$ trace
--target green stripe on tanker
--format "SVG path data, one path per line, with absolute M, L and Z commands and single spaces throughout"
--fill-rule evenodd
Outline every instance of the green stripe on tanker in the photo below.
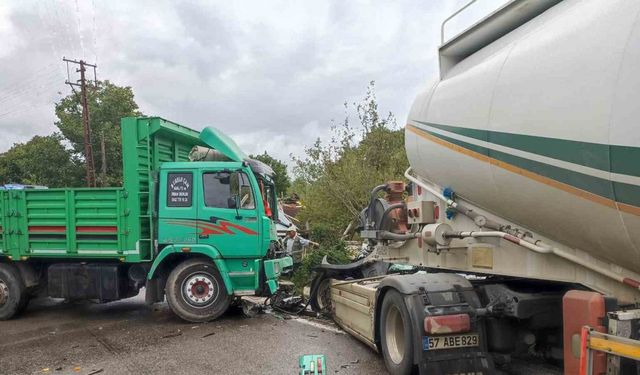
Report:
M 474 129 L 419 121 L 414 121 L 420 124 L 432 127 L 479 140 L 568 162 L 604 171 L 635 176 L 640 176 L 640 148 L 636 147 L 603 144 L 528 135 Z
M 497 160 L 522 168 L 526 170 L 555 180 L 611 200 L 631 205 L 640 207 L 640 186 L 612 181 L 584 174 L 563 168 L 520 157 L 472 144 L 426 130 L 416 126 L 412 126 L 416 129 L 464 148 Z M 472 133 L 481 132 L 474 129 L 465 129 L 473 132 L 461 131 L 457 134 L 468 136 Z

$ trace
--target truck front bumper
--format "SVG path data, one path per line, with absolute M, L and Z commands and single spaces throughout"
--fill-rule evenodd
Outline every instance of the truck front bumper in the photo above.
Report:
M 266 279 L 267 284 L 271 293 L 275 293 L 278 289 L 278 280 L 284 270 L 293 266 L 293 260 L 290 256 L 280 258 L 267 260 L 264 261 L 264 268 Z

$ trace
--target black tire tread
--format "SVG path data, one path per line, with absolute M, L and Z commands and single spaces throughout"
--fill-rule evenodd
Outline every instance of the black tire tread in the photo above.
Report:
M 380 322 L 380 328 L 381 348 L 386 368 L 391 375 L 407 375 L 415 373 L 415 369 L 412 346 L 412 338 L 411 319 L 402 294 L 395 290 L 389 290 L 383 297 Z M 386 321 L 387 314 L 391 305 L 395 305 L 399 308 L 403 321 L 406 352 L 402 361 L 400 364 L 396 364 L 391 360 L 386 347 L 386 333 L 384 325 Z
M 176 266 L 172 271 L 169 276 L 166 283 L 165 290 L 168 304 L 174 313 L 184 320 L 196 323 L 208 322 L 216 319 L 224 313 L 230 306 L 233 296 L 228 294 L 222 278 L 214 263 L 207 259 L 199 258 L 193 258 L 184 261 Z M 199 309 L 189 306 L 182 298 L 180 289 L 182 282 L 181 275 L 190 269 L 197 269 L 204 268 L 216 279 L 220 288 L 220 295 L 214 305 L 203 309 Z
M 18 270 L 12 264 L 6 263 L 0 263 L 0 278 L 2 278 L 8 286 L 10 290 L 10 298 L 8 302 L 0 308 L 0 321 L 10 319 L 16 316 L 25 309 L 28 302 L 28 298 L 23 280 Z

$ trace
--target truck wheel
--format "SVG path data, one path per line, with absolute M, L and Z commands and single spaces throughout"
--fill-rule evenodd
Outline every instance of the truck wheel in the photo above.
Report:
M 26 295 L 24 284 L 17 270 L 8 264 L 0 263 L 0 320 L 7 320 L 13 317 L 26 307 L 28 299 Z
M 228 309 L 233 298 L 227 291 L 219 271 L 211 261 L 199 258 L 193 258 L 180 263 L 169 275 L 165 289 L 168 304 L 174 313 L 184 320 L 192 322 L 206 322 L 216 319 Z
M 316 275 L 312 281 L 310 288 L 310 304 L 313 311 L 319 313 L 327 315 L 331 315 L 332 311 L 331 294 L 331 278 L 327 275 L 323 273 Z
M 412 341 L 411 319 L 403 298 L 396 290 L 390 290 L 385 295 L 382 304 L 380 326 L 382 352 L 387 370 L 393 375 L 407 375 L 413 373 L 414 367 Z

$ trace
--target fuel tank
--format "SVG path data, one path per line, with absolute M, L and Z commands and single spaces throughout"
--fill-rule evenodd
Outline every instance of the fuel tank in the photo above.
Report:
M 584 250 L 595 257 L 640 273 L 640 2 L 635 0 L 573 0 L 557 1 L 535 0 L 531 1 L 513 1 L 440 47 L 440 77 L 417 96 L 409 114 L 405 130 L 406 150 L 411 166 L 416 174 L 443 187 L 450 187 L 461 197 L 497 215 L 568 246 Z

